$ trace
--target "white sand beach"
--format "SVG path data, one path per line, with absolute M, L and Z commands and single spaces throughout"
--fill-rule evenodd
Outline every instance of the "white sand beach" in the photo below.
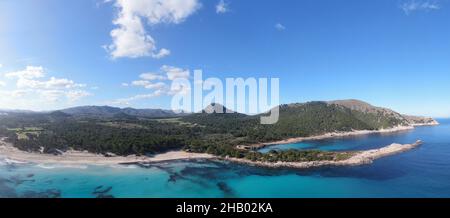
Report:
M 124 157 L 122 156 L 118 156 L 106 157 L 102 155 L 90 153 L 86 151 L 85 152 L 70 150 L 61 155 L 57 155 L 38 153 L 33 153 L 20 150 L 0 139 L 0 155 L 14 161 L 23 162 L 55 164 L 80 164 L 103 165 L 121 164 L 141 162 L 158 162 L 174 160 L 193 159 L 215 158 L 211 155 L 202 153 L 190 153 L 183 151 L 174 151 L 156 155 L 151 157 L 133 155 Z

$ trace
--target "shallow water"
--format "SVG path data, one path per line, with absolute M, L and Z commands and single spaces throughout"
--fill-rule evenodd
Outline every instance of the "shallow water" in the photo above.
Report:
M 419 139 L 425 141 L 421 147 L 405 153 L 380 159 L 369 165 L 353 167 L 333 167 L 305 170 L 283 169 L 269 169 L 224 162 L 203 161 L 176 161 L 140 166 L 130 166 L 44 165 L 13 163 L 0 157 L 0 197 L 80 197 L 84 198 L 103 197 L 450 197 L 450 120 L 440 120 L 441 125 L 433 127 L 420 127 L 411 131 L 392 134 L 377 134 L 347 138 L 313 141 L 268 147 L 263 150 L 292 148 L 301 149 L 341 150 L 357 150 L 377 148 L 394 143 L 412 143 Z

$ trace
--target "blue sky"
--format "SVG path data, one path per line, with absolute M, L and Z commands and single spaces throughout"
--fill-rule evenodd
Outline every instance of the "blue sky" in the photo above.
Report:
M 0 0 L 0 108 L 48 110 L 80 105 L 110 105 L 122 107 L 130 106 L 140 108 L 169 108 L 171 96 L 164 92 L 162 83 L 169 84 L 167 73 L 181 77 L 188 71 L 192 74 L 194 69 L 202 69 L 205 77 L 218 77 L 223 79 L 229 77 L 280 77 L 280 102 L 284 103 L 354 98 L 363 100 L 379 106 L 389 107 L 403 113 L 444 117 L 450 116 L 449 86 L 450 76 L 450 2 L 446 0 L 380 0 L 372 1 L 350 0 L 265 0 L 147 0 L 125 1 L 82 0 L 72 1 L 48 0 Z

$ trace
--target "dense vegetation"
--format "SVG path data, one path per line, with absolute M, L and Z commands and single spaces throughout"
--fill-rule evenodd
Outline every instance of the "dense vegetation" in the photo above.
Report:
M 401 119 L 381 113 L 366 113 L 337 105 L 323 102 L 313 102 L 304 104 L 282 105 L 280 109 L 280 118 L 278 123 L 273 125 L 260 125 L 260 115 L 252 116 L 237 113 L 229 114 L 197 114 L 185 115 L 178 117 L 154 118 L 135 116 L 121 112 L 109 117 L 89 116 L 76 116 L 61 112 L 45 113 L 12 113 L 0 116 L 0 136 L 5 137 L 20 149 L 30 151 L 42 151 L 48 153 L 55 153 L 69 149 L 86 150 L 96 153 L 126 155 L 134 154 L 143 155 L 153 154 L 175 149 L 183 149 L 194 152 L 205 152 L 221 156 L 244 157 L 251 160 L 272 161 L 280 160 L 287 161 L 327 160 L 347 158 L 347 156 L 331 152 L 309 151 L 293 151 L 271 152 L 267 154 L 237 149 L 237 145 L 260 143 L 295 137 L 316 135 L 328 132 L 359 130 L 365 129 L 370 130 L 396 126 L 403 123 Z

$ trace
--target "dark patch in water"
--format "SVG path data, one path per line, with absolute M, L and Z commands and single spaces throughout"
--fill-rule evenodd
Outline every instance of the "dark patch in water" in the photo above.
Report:
M 0 178 L 0 197 L 5 198 L 16 198 L 17 196 L 17 195 L 14 189 L 9 186 L 8 183 L 10 183 L 10 181 L 6 179 L 2 178 Z
M 190 176 L 188 175 L 195 176 L 212 180 L 225 180 L 231 178 L 238 178 L 255 175 L 260 176 L 275 176 L 284 175 L 292 172 L 288 170 L 282 169 L 264 168 L 246 165 L 244 164 L 237 164 L 228 162 L 216 161 L 208 161 L 209 165 L 202 166 L 187 166 L 181 171 L 181 175 Z M 212 164 L 214 166 L 209 166 Z
M 187 166 L 180 171 L 181 175 L 186 176 L 194 176 L 210 180 L 217 180 L 219 177 L 220 179 L 219 169 L 215 168 L 217 167 L 213 167 L 199 166 L 201 167 L 193 166 Z M 226 171 L 226 169 L 221 169 L 224 171 Z
M 223 182 L 218 182 L 217 185 L 218 188 L 224 193 L 225 197 L 233 197 L 234 195 L 234 194 L 233 190 L 229 187 L 227 183 Z
M 183 171 L 186 167 L 180 172 L 177 171 L 178 166 L 175 164 L 180 163 L 196 163 L 198 162 L 194 160 L 187 162 L 181 160 L 179 161 L 170 161 L 154 163 L 136 163 L 137 166 L 148 169 L 153 168 L 163 171 L 169 174 L 168 183 L 175 183 L 180 180 L 186 180 L 200 185 L 205 187 L 209 187 L 208 184 L 203 181 L 203 179 L 197 179 L 183 173 Z M 148 180 L 148 178 L 145 179 Z
M 23 198 L 60 198 L 61 196 L 61 194 L 60 190 L 56 189 L 49 189 L 43 192 L 28 191 L 24 192 L 24 194 L 19 197 Z
M 170 174 L 169 177 L 168 182 L 176 183 L 177 180 L 182 179 L 186 179 L 178 173 L 172 173 L 174 174 Z
M 33 179 L 25 179 L 20 176 L 21 175 L 16 175 L 11 177 L 10 177 L 9 181 L 17 186 L 18 186 L 24 183 L 25 182 L 35 182 L 35 180 Z
M 114 198 L 114 196 L 109 193 L 112 189 L 114 187 L 110 186 L 105 188 L 103 185 L 99 185 L 101 186 L 97 186 L 92 193 L 94 195 L 96 195 L 96 198 Z
M 111 191 L 112 190 L 112 186 L 111 186 L 104 188 L 102 187 L 104 186 L 99 186 L 97 187 L 96 187 L 92 193 L 92 194 L 96 195 L 105 194 Z
M 210 186 L 204 179 L 200 178 L 190 177 L 184 176 L 176 172 L 169 174 L 168 184 L 169 183 L 175 183 L 179 180 L 184 180 L 189 181 L 193 183 L 198 184 L 206 188 L 209 188 Z

